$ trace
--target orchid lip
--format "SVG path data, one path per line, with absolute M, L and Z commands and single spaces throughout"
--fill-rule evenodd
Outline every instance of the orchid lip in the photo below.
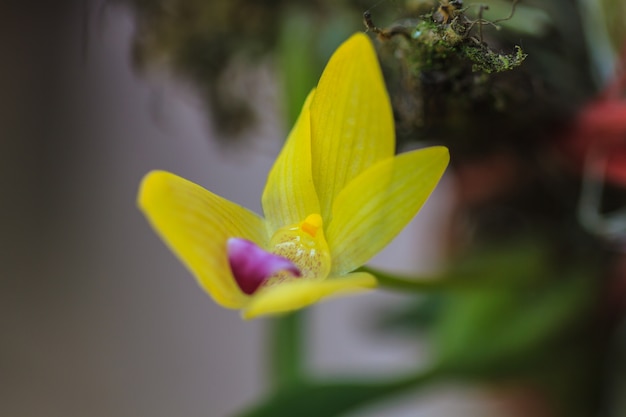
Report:
M 301 272 L 297 266 L 289 260 L 281 256 L 270 253 L 261 248 L 253 242 L 240 238 L 229 238 L 227 241 L 227 248 L 228 258 L 231 270 L 236 282 L 240 288 L 245 294 L 250 295 L 254 294 L 268 279 L 283 271 L 296 277 L 301 277 Z

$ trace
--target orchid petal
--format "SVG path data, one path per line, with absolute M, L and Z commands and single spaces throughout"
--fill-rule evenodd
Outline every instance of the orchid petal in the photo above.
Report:
M 229 308 L 240 308 L 248 298 L 240 289 L 234 279 L 228 262 L 226 242 L 229 237 L 240 237 L 265 246 L 268 240 L 263 219 L 246 209 L 218 196 L 195 184 L 173 174 L 162 171 L 153 171 L 144 177 L 139 191 L 138 204 L 155 230 L 192 273 L 200 284 L 219 304 Z
M 325 221 L 330 220 L 332 202 L 346 184 L 374 163 L 392 156 L 395 148 L 395 135 L 392 111 L 382 75 L 372 43 L 365 34 L 360 33 L 354 35 L 340 46 L 330 59 L 320 79 L 316 93 L 311 104 L 311 145 L 313 177 L 321 208 L 321 214 Z
M 309 108 L 314 92 L 313 90 L 307 98 L 303 107 L 301 113 L 272 169 L 269 174 L 267 182 L 262 198 L 263 210 L 267 220 L 270 233 L 283 226 L 300 222 L 308 215 L 314 213 L 319 213 L 319 204 L 312 177 L 311 163 L 310 113 Z
M 333 262 L 331 274 L 340 275 L 349 272 L 362 265 L 382 249 L 403 229 L 419 210 L 434 189 L 446 168 L 449 160 L 448 150 L 444 147 L 431 147 L 402 154 L 385 160 L 372 167 L 348 184 L 335 200 L 333 207 L 333 221 L 328 227 L 326 235 Z
M 244 318 L 248 319 L 263 315 L 284 313 L 305 307 L 327 297 L 335 295 L 344 295 L 363 291 L 375 287 L 377 283 L 376 279 L 370 274 L 363 272 L 359 272 L 340 277 L 333 277 L 318 281 L 302 279 L 282 283 L 278 285 L 264 288 L 260 290 L 251 297 L 249 304 L 244 307 L 242 314 Z
M 251 241 L 239 238 L 230 238 L 227 242 L 227 248 L 230 267 L 236 282 L 244 293 L 250 295 L 254 293 L 267 279 L 281 271 L 287 271 L 292 275 L 297 277 L 301 275 L 300 271 L 294 263 L 283 257 L 267 252 Z

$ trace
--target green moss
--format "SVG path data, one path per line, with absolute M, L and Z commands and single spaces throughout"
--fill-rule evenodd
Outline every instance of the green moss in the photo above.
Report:
M 509 54 L 496 52 L 478 39 L 470 35 L 472 26 L 470 21 L 461 16 L 448 25 L 444 25 L 435 21 L 431 14 L 423 16 L 411 34 L 411 41 L 403 46 L 405 56 L 412 62 L 414 67 L 420 71 L 426 71 L 446 67 L 452 65 L 470 65 L 472 72 L 481 71 L 487 74 L 511 70 L 521 65 L 527 56 L 518 45 L 514 52 Z
M 509 54 L 494 49 L 481 39 L 482 31 L 477 22 L 460 13 L 449 23 L 444 24 L 434 13 L 424 15 L 404 31 L 393 30 L 399 35 L 381 37 L 381 59 L 388 67 L 387 72 L 398 85 L 391 93 L 394 101 L 400 140 L 411 140 L 416 136 L 444 135 L 455 138 L 460 146 L 465 146 L 471 138 L 489 138 L 484 133 L 493 129 L 493 120 L 503 120 L 513 106 L 525 97 L 517 92 L 515 85 L 526 76 L 523 71 L 512 71 L 524 62 L 526 55 L 517 45 Z M 491 31 L 484 35 L 492 35 Z
M 495 72 L 507 71 L 520 66 L 527 56 L 518 45 L 514 53 L 508 54 L 503 54 L 495 52 L 483 44 L 475 45 L 466 45 L 461 46 L 460 52 L 466 57 L 473 62 L 472 71 L 482 71 L 488 74 Z

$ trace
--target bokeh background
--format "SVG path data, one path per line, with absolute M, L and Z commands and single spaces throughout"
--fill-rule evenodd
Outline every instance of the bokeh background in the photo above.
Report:
M 251 6 L 248 2 L 207 2 L 210 15 L 235 7 L 234 20 L 204 20 L 192 14 L 199 3 L 188 1 L 190 15 L 177 25 L 203 25 L 212 42 L 193 42 L 162 16 L 168 2 L 66 0 L 35 5 L 6 0 L 0 7 L 0 183 L 2 189 L 0 251 L 0 416 L 194 416 L 227 417 L 251 405 L 269 390 L 267 320 L 242 321 L 237 313 L 215 306 L 151 230 L 134 204 L 139 180 L 152 168 L 172 171 L 257 212 L 266 174 L 285 139 L 296 102 L 308 91 L 334 47 L 350 33 L 364 29 L 360 15 L 374 4 L 314 2 L 300 10 L 277 1 L 272 7 Z M 331 301 L 310 309 L 306 339 L 311 372 L 321 375 L 389 376 L 430 359 L 427 344 L 419 338 L 379 331 L 381 313 L 414 300 L 395 293 L 382 291 L 362 296 Z M 432 275 L 450 254 L 460 199 L 475 207 L 476 190 L 488 189 L 475 165 L 462 164 L 455 169 L 466 173 L 466 194 L 458 193 L 458 178 L 447 176 L 414 222 L 372 264 L 401 274 Z M 618 59 L 617 47 L 583 32 L 606 22 L 582 22 L 569 16 L 567 7 L 584 10 L 591 2 L 554 1 L 551 7 L 562 12 L 559 36 L 580 46 L 577 50 L 555 41 L 571 60 L 541 62 L 569 94 L 566 107 L 544 99 L 542 109 L 559 109 L 551 124 L 559 127 L 609 82 Z M 508 416 L 511 396 L 494 393 L 493 383 L 450 381 L 358 413 L 353 416 Z M 413 2 L 385 2 L 373 9 L 384 23 L 397 22 Z M 528 16 L 527 30 L 542 31 L 554 15 L 554 10 Z M 600 415 L 619 416 L 621 385 L 610 385 L 612 410 Z M 571 63 L 576 56 L 590 68 L 584 75 L 559 72 Z M 534 390 L 513 390 L 517 404 L 534 403 Z M 517 31 L 513 39 L 532 55 L 532 37 Z M 421 126 L 429 141 L 439 141 L 437 126 Z M 610 16 L 623 16 L 623 2 L 612 2 Z M 466 153 L 467 142 L 450 142 L 454 161 L 456 148 Z M 620 39 L 619 23 L 612 23 L 609 39 Z M 498 159 L 482 168 L 500 175 Z M 315 37 L 316 50 L 300 47 Z M 298 64 L 309 72 L 297 81 Z M 499 134 L 497 121 L 487 137 Z M 619 358 L 624 349 L 608 348 Z M 456 138 L 458 131 L 438 131 Z M 524 415 L 543 415 L 531 408 Z M 314 20 L 308 7 L 317 7 Z M 493 150 L 481 141 L 479 149 Z

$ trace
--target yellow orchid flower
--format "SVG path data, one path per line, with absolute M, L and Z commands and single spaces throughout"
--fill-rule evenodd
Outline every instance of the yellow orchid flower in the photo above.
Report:
M 269 175 L 262 199 L 264 218 L 201 187 L 173 174 L 161 171 L 151 172 L 144 178 L 139 191 L 138 204 L 154 228 L 217 303 L 228 308 L 241 309 L 244 318 L 281 313 L 302 308 L 328 296 L 365 290 L 376 286 L 376 277 L 364 272 L 351 272 L 369 260 L 392 240 L 414 216 L 429 196 L 445 170 L 450 157 L 445 147 L 431 147 L 394 156 L 395 138 L 392 110 L 375 52 L 369 38 L 363 34 L 355 34 L 338 48 L 327 65 L 316 89 L 308 96 L 300 115 Z

